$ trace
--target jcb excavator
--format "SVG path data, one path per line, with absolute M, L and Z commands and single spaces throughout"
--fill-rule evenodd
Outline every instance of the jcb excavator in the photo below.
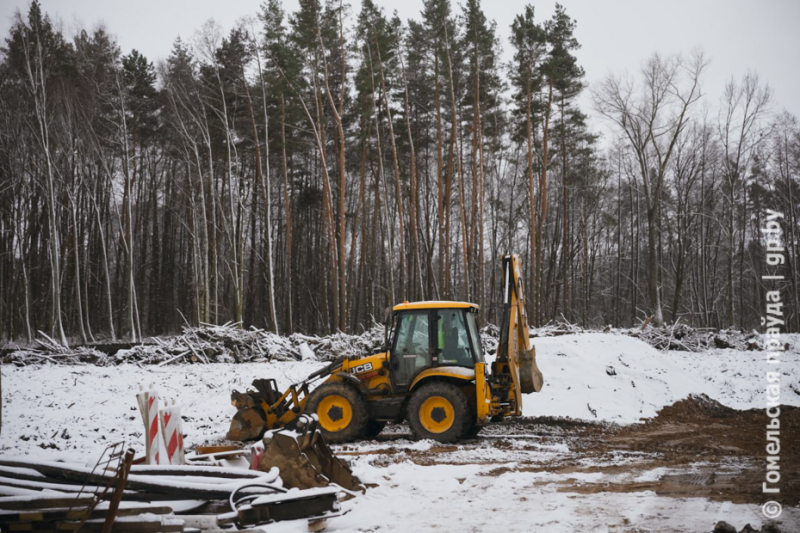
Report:
M 253 382 L 256 391 L 232 392 L 232 404 L 238 409 L 227 435 L 228 440 L 259 439 L 266 431 L 291 425 L 304 413 L 316 413 L 322 434 L 328 442 L 339 443 L 377 435 L 388 422 L 406 421 L 416 437 L 452 442 L 479 431 L 482 426 L 509 416 L 520 416 L 522 411 L 522 394 L 541 391 L 544 379 L 536 364 L 535 348 L 530 343 L 518 255 L 507 255 L 501 259 L 504 278 L 503 311 L 499 343 L 491 372 L 487 373 L 476 317 L 479 306 L 471 303 L 451 301 L 429 301 L 394 305 L 382 352 L 360 357 L 341 357 L 280 394 L 273 379 L 258 379 Z M 312 385 L 324 379 L 323 383 L 312 389 Z

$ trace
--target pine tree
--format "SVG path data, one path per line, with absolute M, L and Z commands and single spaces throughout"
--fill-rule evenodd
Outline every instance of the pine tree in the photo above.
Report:
M 534 21 L 534 7 L 527 5 L 523 14 L 517 15 L 512 25 L 511 42 L 515 49 L 514 62 L 510 76 L 514 90 L 513 98 L 516 105 L 514 112 L 515 120 L 514 134 L 517 139 L 524 139 L 527 156 L 527 174 L 530 221 L 530 256 L 528 268 L 529 280 L 530 315 L 534 325 L 538 325 L 542 298 L 538 269 L 542 218 L 537 207 L 534 177 L 534 154 L 536 121 L 541 110 L 534 100 L 542 85 L 541 63 L 545 54 L 546 34 L 542 26 Z M 539 194 L 540 202 L 546 202 L 540 187 Z
M 548 97 L 548 106 L 545 111 L 547 124 L 549 118 L 550 104 L 554 98 L 560 117 L 559 129 L 561 160 L 562 217 L 562 312 L 568 313 L 569 306 L 569 266 L 571 262 L 569 229 L 570 225 L 569 207 L 568 162 L 567 139 L 569 131 L 567 124 L 573 102 L 583 87 L 581 80 L 584 75 L 583 69 L 579 66 L 573 52 L 580 47 L 574 36 L 576 24 L 566 13 L 562 5 L 556 4 L 554 16 L 544 25 L 549 47 L 548 55 L 542 67 L 550 91 Z M 547 170 L 547 148 L 545 140 L 542 172 L 544 177 Z M 582 122 L 583 118 L 573 114 L 573 121 Z M 542 191 L 542 197 L 546 207 L 546 192 Z M 541 216 L 545 219 L 545 211 Z

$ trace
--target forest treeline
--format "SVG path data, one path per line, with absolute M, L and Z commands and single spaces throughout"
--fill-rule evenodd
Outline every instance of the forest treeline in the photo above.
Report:
M 701 88 L 707 60 L 699 51 L 681 56 L 652 55 L 635 74 L 611 74 L 588 90 L 577 58 L 576 23 L 561 5 L 549 19 L 537 19 L 531 6 L 521 9 L 504 41 L 478 0 L 454 7 L 449 0 L 426 0 L 418 19 L 404 22 L 369 0 L 354 8 L 337 0 L 300 0 L 297 12 L 286 14 L 279 0 L 267 0 L 258 11 L 227 32 L 210 20 L 189 39 L 177 38 L 167 59 L 155 65 L 135 50 L 125 54 L 102 25 L 67 38 L 35 1 L 14 20 L 0 58 L 0 339 L 32 339 L 41 331 L 62 342 L 166 334 L 185 324 L 240 322 L 282 332 L 356 331 L 397 302 L 427 299 L 469 300 L 482 304 L 483 321 L 498 322 L 501 296 L 498 258 L 511 249 L 523 257 L 530 320 L 534 325 L 561 318 L 588 326 L 680 321 L 701 327 L 758 327 L 765 300 L 765 253 L 760 228 L 769 209 L 781 212 L 786 246 L 783 293 L 788 329 L 799 330 L 797 213 L 800 127 L 795 116 L 777 112 L 768 85 L 753 72 L 731 79 L 723 95 L 704 95 Z M 585 124 L 589 111 L 606 121 L 617 136 L 602 145 Z M 588 91 L 593 109 L 579 109 L 581 92 Z M 502 61 L 503 48 L 514 53 L 511 62 Z

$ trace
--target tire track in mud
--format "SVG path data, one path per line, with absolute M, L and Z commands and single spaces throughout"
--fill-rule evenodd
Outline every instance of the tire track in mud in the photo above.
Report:
M 765 457 L 767 415 L 763 410 L 736 411 L 701 395 L 690 397 L 663 408 L 657 416 L 642 423 L 625 426 L 560 418 L 523 418 L 505 421 L 485 427 L 479 436 L 454 445 L 442 445 L 429 441 L 413 442 L 405 425 L 390 425 L 377 439 L 335 447 L 337 454 L 352 459 L 364 460 L 378 467 L 407 461 L 422 466 L 445 465 L 481 465 L 481 475 L 495 477 L 514 472 L 532 472 L 546 474 L 540 484 L 556 485 L 557 491 L 583 493 L 652 491 L 659 495 L 678 498 L 699 497 L 736 503 L 761 504 L 765 500 L 760 487 L 766 470 Z M 800 408 L 781 406 L 781 441 L 784 446 L 781 456 L 781 499 L 784 505 L 800 505 L 800 454 L 792 446 L 800 446 Z

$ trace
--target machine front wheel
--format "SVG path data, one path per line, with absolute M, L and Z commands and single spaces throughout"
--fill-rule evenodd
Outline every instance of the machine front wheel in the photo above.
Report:
M 361 436 L 368 422 L 368 413 L 365 401 L 360 393 L 352 387 L 343 383 L 328 383 L 322 385 L 312 392 L 306 405 L 306 412 L 317 414 L 321 431 L 327 442 L 332 443 L 340 443 L 352 441 Z
M 465 394 L 454 384 L 441 381 L 437 381 L 422 386 L 413 393 L 408 405 L 406 419 L 415 437 L 419 439 L 431 439 L 444 443 L 454 442 L 463 438 L 469 430 L 473 416 Z

